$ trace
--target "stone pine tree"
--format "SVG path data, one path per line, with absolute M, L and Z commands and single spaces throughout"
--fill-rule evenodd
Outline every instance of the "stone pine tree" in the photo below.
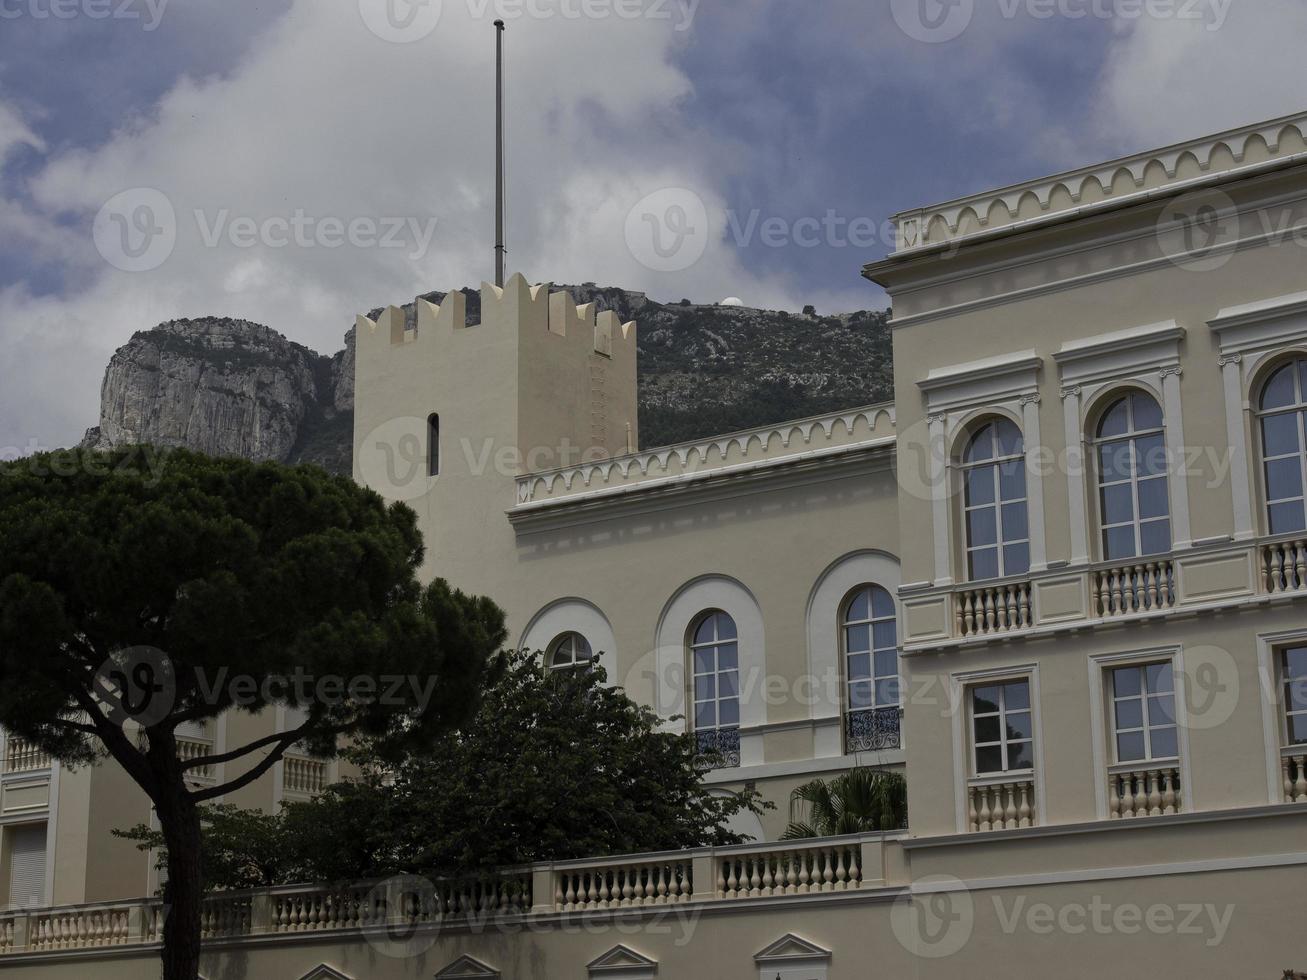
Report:
M 201 805 L 259 779 L 296 743 L 320 757 L 332 757 L 343 741 L 381 739 L 418 747 L 467 720 L 476 709 L 490 656 L 504 640 L 503 615 L 489 600 L 465 596 L 439 581 L 424 589 L 416 578 L 424 549 L 412 510 L 322 471 L 132 448 L 103 453 L 71 449 L 0 465 L 0 725 L 73 767 L 110 756 L 153 802 L 166 844 L 169 896 L 162 955 L 164 980 L 196 980 L 200 955 Z M 177 727 L 235 710 L 272 714 L 276 705 L 294 706 L 298 727 L 214 754 L 184 760 L 178 756 Z M 187 775 L 221 763 L 230 779 L 200 788 Z

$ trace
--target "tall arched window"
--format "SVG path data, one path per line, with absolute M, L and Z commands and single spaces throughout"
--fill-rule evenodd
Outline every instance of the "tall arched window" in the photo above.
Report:
M 846 732 L 849 752 L 897 748 L 901 747 L 900 726 L 900 691 L 896 611 L 893 599 L 888 591 L 878 585 L 865 585 L 855 590 L 846 601 L 843 609 L 841 629 L 845 661 L 846 704 L 848 715 Z
M 693 676 L 694 727 L 697 732 L 739 728 L 739 671 L 738 632 L 734 620 L 722 611 L 711 611 L 700 616 L 691 636 L 690 656 Z
M 963 457 L 964 515 L 968 571 L 971 581 L 1026 574 L 1031 566 L 1024 446 L 1021 430 L 1011 420 L 999 418 L 984 424 L 969 441 Z
M 1117 399 L 1102 414 L 1094 437 L 1103 556 L 1107 561 L 1163 553 L 1171 549 L 1167 456 L 1162 412 L 1157 402 L 1148 394 L 1137 391 Z
M 1307 506 L 1304 501 L 1304 488 L 1307 484 L 1307 359 L 1299 358 L 1278 368 L 1263 385 L 1259 402 L 1259 416 L 1267 513 L 1267 529 L 1272 535 L 1307 530 Z
M 552 669 L 563 669 L 578 666 L 589 665 L 594 659 L 590 642 L 578 632 L 569 632 L 561 635 L 550 645 L 548 662 Z

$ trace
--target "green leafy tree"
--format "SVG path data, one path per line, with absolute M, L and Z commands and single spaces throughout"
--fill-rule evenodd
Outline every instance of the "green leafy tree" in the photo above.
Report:
M 309 465 L 294 468 L 137 447 L 101 453 L 70 449 L 0 465 L 0 724 L 72 766 L 110 755 L 154 803 L 167 853 L 170 899 L 162 952 L 164 980 L 196 980 L 202 894 L 201 806 L 261 778 L 297 742 L 320 757 L 332 757 L 343 739 L 378 738 L 399 749 L 426 745 L 474 712 L 488 659 L 504 640 L 503 615 L 490 601 L 468 597 L 439 582 L 423 589 L 416 576 L 424 551 L 413 511 Z M 279 704 L 301 709 L 302 725 L 219 753 L 184 760 L 178 755 L 177 727 L 235 710 L 263 712 Z M 187 783 L 189 772 L 227 762 L 235 778 L 198 788 Z
M 240 890 L 286 884 L 303 880 L 302 843 L 296 835 L 298 831 L 282 814 L 266 814 L 259 810 L 244 810 L 228 803 L 201 807 L 202 836 L 201 859 L 205 887 L 212 890 Z M 116 837 L 135 842 L 140 850 L 158 852 L 159 868 L 165 871 L 167 841 L 161 830 L 141 824 L 127 830 L 116 829 L 111 832 Z
M 787 840 L 834 836 L 901 829 L 907 827 L 906 781 L 902 774 L 872 767 L 859 767 L 828 781 L 817 779 L 804 784 L 792 791 L 790 805 L 790 822 L 782 838 Z
M 316 801 L 287 808 L 319 832 L 313 837 L 315 878 L 379 877 L 391 873 L 464 876 L 540 861 L 739 843 L 746 839 L 724 827 L 735 813 L 762 810 L 757 793 L 725 794 L 710 791 L 702 782 L 708 768 L 690 736 L 662 732 L 660 718 L 616 688 L 607 687 L 602 667 L 548 670 L 533 653 L 506 653 L 473 722 L 443 737 L 429 752 L 408 756 L 392 769 L 359 757 L 366 774 L 361 782 L 332 787 Z

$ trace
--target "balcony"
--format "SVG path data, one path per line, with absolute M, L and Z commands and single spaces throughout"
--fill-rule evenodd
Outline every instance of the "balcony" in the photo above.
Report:
M 741 740 L 739 728 L 722 728 L 694 732 L 701 760 L 714 769 L 737 768 L 741 763 Z
M 326 761 L 305 756 L 287 754 L 283 760 L 283 795 L 303 799 L 311 798 L 321 793 L 330 784 L 329 767 Z
M 973 834 L 1035 826 L 1037 822 L 1035 801 L 1036 797 L 1033 773 L 1007 773 L 972 778 L 968 784 L 968 828 Z
M 946 586 L 906 585 L 900 594 L 904 609 L 904 653 L 947 646 L 997 642 L 1033 635 L 1049 635 L 1141 619 L 1238 606 L 1264 604 L 1307 596 L 1307 537 L 1298 534 L 1238 543 L 1225 538 L 1201 542 L 1180 551 L 1124 561 L 1069 565 L 1063 562 L 1018 578 Z
M 900 706 L 852 711 L 846 715 L 846 751 L 851 754 L 870 751 L 896 750 L 902 748 L 902 738 L 901 729 L 903 710 Z
M 1112 766 L 1108 771 L 1108 815 L 1110 819 L 1125 819 L 1173 814 L 1183 809 L 1178 760 L 1162 760 L 1146 763 L 1131 763 Z
M 1296 745 L 1282 750 L 1280 763 L 1285 803 L 1307 802 L 1307 745 Z
M 44 771 L 51 768 L 51 757 L 34 744 L 18 737 L 10 736 L 5 739 L 4 774 L 14 774 Z

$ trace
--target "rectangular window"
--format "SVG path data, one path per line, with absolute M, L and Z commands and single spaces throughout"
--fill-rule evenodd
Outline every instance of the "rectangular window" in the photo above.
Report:
M 1118 763 L 1163 761 L 1178 759 L 1178 743 L 1173 668 L 1170 661 L 1114 668 L 1109 671 L 1110 707 L 1115 756 Z
M 1283 650 L 1281 656 L 1281 670 L 1286 721 L 1287 744 L 1291 746 L 1307 745 L 1307 645 Z
M 35 908 L 45 905 L 47 825 L 42 823 L 4 828 L 4 834 L 9 838 L 10 877 L 8 903 L 11 908 Z
M 440 472 L 440 420 L 438 414 L 432 413 L 428 419 L 428 448 L 429 476 L 436 477 Z
M 970 693 L 975 772 L 976 776 L 1033 769 L 1033 729 L 1029 680 L 1022 679 L 972 687 Z

